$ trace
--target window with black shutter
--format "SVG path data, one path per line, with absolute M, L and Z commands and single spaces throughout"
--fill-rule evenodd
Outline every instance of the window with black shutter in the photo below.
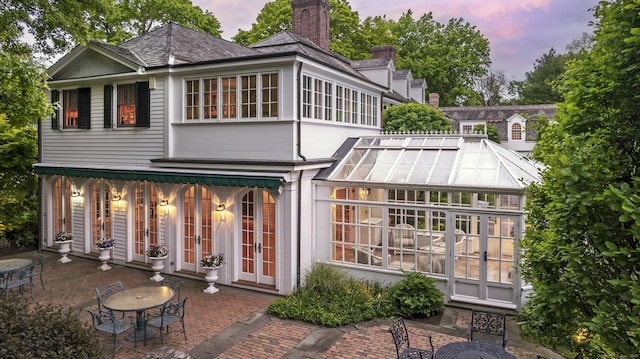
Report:
M 91 100 L 91 88 L 78 88 L 78 110 L 77 127 L 80 129 L 90 129 L 91 115 L 91 110 L 90 106 Z
M 117 127 L 150 127 L 150 103 L 149 82 L 138 82 L 134 84 L 125 84 L 117 85 L 116 123 Z M 110 120 L 111 116 L 109 113 L 109 126 L 107 126 L 107 112 L 106 107 L 111 105 L 111 100 L 107 101 L 106 86 L 105 88 L 105 127 L 111 127 Z
M 109 84 L 104 86 L 104 128 L 112 128 L 112 99 L 113 86 Z

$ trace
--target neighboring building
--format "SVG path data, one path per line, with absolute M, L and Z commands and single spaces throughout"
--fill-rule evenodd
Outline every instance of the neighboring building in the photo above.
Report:
M 542 105 L 520 105 L 498 106 L 456 107 L 440 107 L 439 110 L 443 112 L 445 116 L 454 120 L 454 127 L 461 133 L 471 133 L 476 125 L 481 124 L 490 124 L 498 128 L 500 135 L 502 145 L 519 153 L 526 156 L 530 154 L 537 141 L 537 132 L 535 128 L 535 123 L 542 117 L 552 119 L 555 115 L 557 107 L 555 104 L 546 104 Z
M 522 284 L 514 268 L 518 259 L 517 240 L 523 232 L 523 185 L 536 179 L 537 167 L 479 136 L 380 136 L 382 107 L 396 103 L 424 101 L 425 80 L 414 80 L 409 71 L 395 69 L 395 50 L 387 47 L 373 48 L 374 60 L 352 61 L 328 50 L 328 0 L 293 0 L 294 32 L 284 31 L 247 48 L 172 23 L 116 46 L 94 42 L 75 48 L 49 69 L 52 101 L 60 104 L 56 117 L 40 125 L 41 159 L 34 169 L 42 178 L 42 249 L 55 250 L 54 235 L 62 230 L 74 233 L 73 256 L 98 257 L 94 243 L 101 238 L 115 238 L 113 262 L 134 267 L 148 267 L 147 248 L 157 242 L 170 246 L 165 273 L 202 280 L 201 256 L 210 253 L 224 252 L 226 263 L 220 271 L 219 283 L 279 294 L 291 294 L 312 262 L 326 260 L 361 276 L 397 280 L 403 276 L 399 269 L 417 269 L 435 278 L 447 301 L 476 302 L 516 309 L 521 303 Z

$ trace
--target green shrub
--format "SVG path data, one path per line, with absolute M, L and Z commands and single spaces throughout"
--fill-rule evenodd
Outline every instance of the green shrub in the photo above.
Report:
M 102 349 L 97 335 L 94 330 L 69 309 L 34 303 L 30 309 L 26 299 L 13 295 L 0 298 L 0 358 L 103 358 Z
M 407 276 L 387 289 L 387 294 L 390 305 L 395 308 L 395 314 L 408 318 L 420 318 L 429 317 L 443 310 L 444 306 L 443 301 L 443 293 L 438 290 L 434 284 L 434 280 L 418 272 L 403 272 Z

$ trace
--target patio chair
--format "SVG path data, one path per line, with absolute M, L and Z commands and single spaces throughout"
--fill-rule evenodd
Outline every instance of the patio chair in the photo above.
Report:
M 44 263 L 47 256 L 34 252 L 31 257 L 34 266 L 30 278 L 31 282 L 35 276 L 40 278 L 41 285 L 44 290 L 45 288 L 42 276 L 44 267 Z
M 471 321 L 467 331 L 468 341 L 492 342 L 492 338 L 498 337 L 503 348 L 506 346 L 507 337 L 506 322 L 506 315 L 503 313 L 499 313 L 477 310 L 473 309 Z
M 160 315 L 150 315 L 151 319 L 148 319 L 147 324 L 148 325 L 159 328 L 161 344 L 163 345 L 163 328 L 166 328 L 166 333 L 169 334 L 169 325 L 179 321 L 181 324 L 185 339 L 186 341 L 187 338 L 184 321 L 185 309 L 185 305 L 188 298 L 184 298 L 181 302 L 175 303 L 167 302 L 162 308 Z
M 392 335 L 396 348 L 398 359 L 412 359 L 416 358 L 421 359 L 430 359 L 434 357 L 434 350 L 431 336 L 427 336 L 430 344 L 430 349 L 421 349 L 410 346 L 408 334 L 409 333 L 402 318 L 400 317 L 392 324 L 389 330 Z
M 415 228 L 411 224 L 401 223 L 391 229 L 391 241 L 390 245 L 393 247 L 414 247 L 415 244 L 416 232 Z
M 159 282 L 160 286 L 165 286 L 169 287 L 173 290 L 175 294 L 173 299 L 172 300 L 174 303 L 179 302 L 181 298 L 181 293 L 180 293 L 182 285 L 183 285 L 183 281 L 179 280 L 169 279 L 166 278 Z
M 119 281 L 101 287 L 95 288 L 97 296 L 98 304 L 98 311 L 101 313 L 109 313 L 110 311 L 102 306 L 102 301 L 104 300 L 113 294 L 125 290 L 124 285 Z M 124 318 L 124 312 L 123 315 Z
M 95 313 L 91 311 L 87 310 L 90 314 L 92 318 L 92 324 L 94 329 L 108 333 L 113 336 L 113 342 L 114 346 L 113 351 L 113 358 L 115 358 L 115 353 L 118 349 L 117 344 L 117 335 L 135 326 L 134 325 L 133 321 L 129 318 L 116 319 L 112 311 L 99 312 Z M 137 340 L 136 345 L 137 347 Z
M 383 257 L 374 255 L 372 249 L 368 247 L 355 247 L 356 255 L 356 263 L 363 264 L 367 264 L 377 266 L 381 266 L 382 264 Z M 388 255 L 388 259 L 387 263 L 390 263 L 391 259 L 391 255 Z
M 33 287 L 30 278 L 31 274 L 33 270 L 33 264 L 25 267 L 19 268 L 9 272 L 5 276 L 2 286 L 6 296 L 11 291 L 16 288 L 19 290 L 20 295 L 22 295 L 24 291 L 24 286 L 29 284 L 30 288 L 31 299 L 34 299 L 33 292 Z

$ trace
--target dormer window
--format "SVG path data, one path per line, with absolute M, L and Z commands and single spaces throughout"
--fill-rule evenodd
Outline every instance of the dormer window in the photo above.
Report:
M 522 139 L 522 126 L 518 123 L 513 123 L 511 127 L 511 140 L 516 141 L 521 141 Z

